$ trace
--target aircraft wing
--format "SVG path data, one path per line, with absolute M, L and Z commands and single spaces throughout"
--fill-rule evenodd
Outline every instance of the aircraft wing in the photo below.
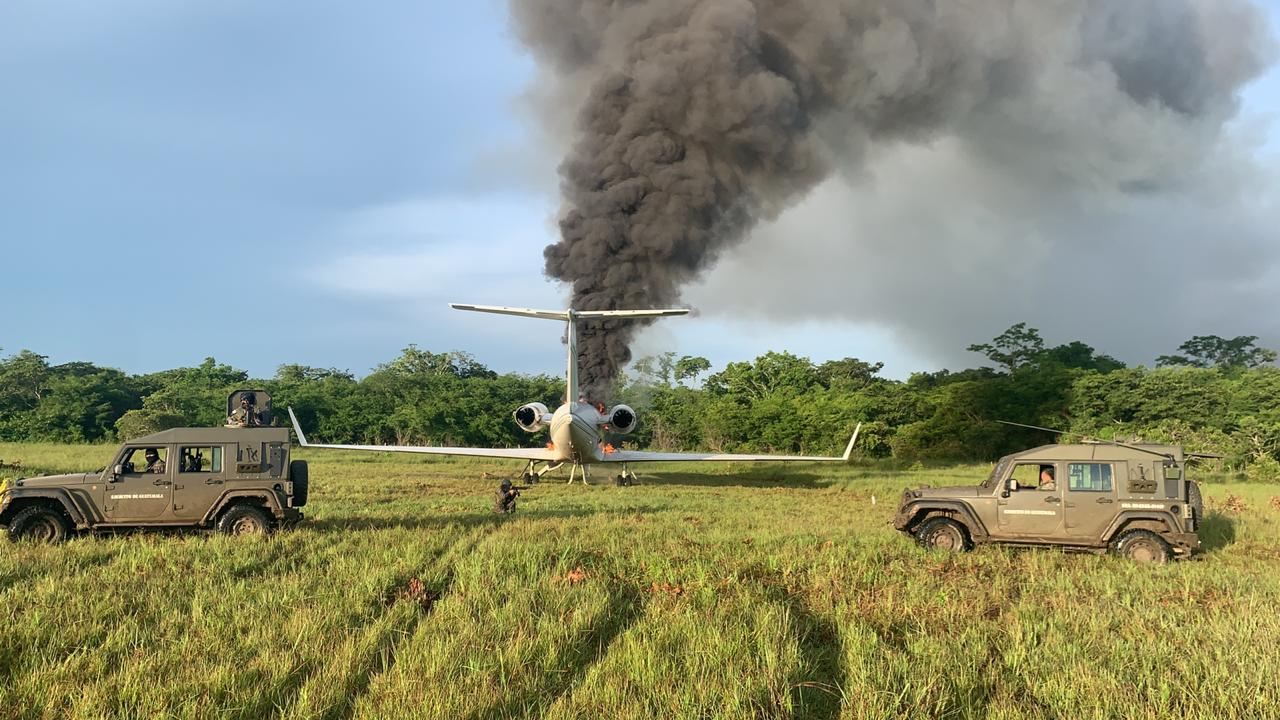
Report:
M 601 462 L 665 462 L 742 461 L 747 462 L 762 461 L 785 462 L 799 461 L 818 462 L 847 462 L 850 458 L 861 427 L 860 422 L 856 427 L 843 455 L 839 457 L 803 456 L 756 454 L 694 453 L 669 453 L 638 451 L 616 451 L 606 454 Z
M 320 444 L 308 442 L 291 407 L 288 412 L 301 447 L 369 451 L 398 452 L 441 455 L 466 456 L 544 461 L 554 461 L 558 458 L 553 451 L 542 448 L 484 448 L 375 445 Z

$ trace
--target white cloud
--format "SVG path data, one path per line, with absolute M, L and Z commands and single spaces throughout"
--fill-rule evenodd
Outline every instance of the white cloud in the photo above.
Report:
M 563 301 L 561 294 L 543 275 L 541 250 L 551 239 L 550 217 L 554 209 L 537 199 L 512 196 L 485 197 L 435 197 L 415 199 L 359 209 L 341 220 L 328 244 L 335 252 L 305 272 L 314 284 L 342 294 L 400 301 L 443 304 L 452 301 L 559 306 Z

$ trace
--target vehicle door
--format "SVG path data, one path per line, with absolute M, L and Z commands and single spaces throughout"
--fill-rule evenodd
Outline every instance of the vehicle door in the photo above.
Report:
M 224 467 L 224 448 L 220 445 L 179 445 L 177 471 L 174 481 L 174 514 L 178 519 L 201 519 L 223 492 L 225 480 Z
M 124 522 L 157 520 L 162 517 L 170 507 L 172 496 L 172 478 L 174 469 L 169 461 L 171 455 L 169 446 L 147 446 L 125 447 L 112 470 L 104 492 L 104 513 L 108 522 Z
M 1032 537 L 1051 536 L 1060 532 L 1063 522 L 1062 484 L 1056 481 L 1059 468 L 1052 462 L 1021 462 L 1013 465 L 997 502 L 998 525 L 1001 535 Z
M 1117 510 L 1115 474 L 1125 472 L 1125 463 L 1099 462 L 1066 463 L 1067 478 L 1064 505 L 1066 534 L 1070 536 L 1084 538 L 1098 538 L 1114 518 Z

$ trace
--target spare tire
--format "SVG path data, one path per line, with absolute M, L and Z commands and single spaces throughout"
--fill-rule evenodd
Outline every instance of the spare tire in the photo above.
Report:
M 1187 502 L 1191 507 L 1193 511 L 1193 517 L 1198 527 L 1199 523 L 1204 519 L 1204 505 L 1202 495 L 1198 483 L 1191 481 L 1187 481 Z
M 301 507 L 307 504 L 309 489 L 309 478 L 307 461 L 295 460 L 289 464 L 289 478 L 293 485 L 292 507 Z

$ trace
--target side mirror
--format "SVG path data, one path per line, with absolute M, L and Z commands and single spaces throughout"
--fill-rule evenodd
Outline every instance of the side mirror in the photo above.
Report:
M 112 480 L 118 479 L 120 476 L 124 474 L 124 469 L 122 464 L 116 464 L 112 471 Z
M 1010 478 L 1008 482 L 1008 491 L 1013 492 L 1018 491 L 1019 487 L 1018 481 L 1016 479 Z

